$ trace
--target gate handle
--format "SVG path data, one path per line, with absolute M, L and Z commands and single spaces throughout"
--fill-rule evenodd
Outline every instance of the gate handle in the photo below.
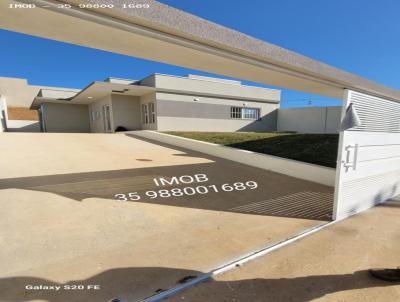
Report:
M 343 161 L 344 164 L 343 164 L 346 169 L 346 173 L 351 166 L 354 169 L 352 170 L 356 170 L 357 165 L 357 161 L 359 145 L 357 144 L 353 145 L 355 146 L 350 145 L 346 146 L 345 151 L 346 149 L 347 154 L 346 155 L 346 161 Z M 354 148 L 353 156 L 353 160 L 354 161 L 350 162 L 350 149 L 351 149 Z

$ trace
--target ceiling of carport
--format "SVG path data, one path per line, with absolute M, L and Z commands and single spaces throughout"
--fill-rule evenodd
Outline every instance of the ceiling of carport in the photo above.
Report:
M 55 1 L 45 0 L 19 0 L 14 3 L 26 2 L 36 3 L 37 9 L 8 9 L 8 3 L 2 2 L 0 8 L 0 27 L 11 30 L 75 44 L 176 65 L 242 79 L 341 99 L 344 89 L 351 89 L 397 101 L 400 101 L 400 91 L 392 89 L 282 48 L 248 36 L 157 2 L 149 0 L 140 2 L 151 4 L 149 9 L 121 9 L 122 0 L 100 1 L 96 0 L 86 1 L 90 3 L 114 3 L 114 9 L 61 9 L 56 6 L 62 3 L 78 4 L 82 1 L 72 0 Z

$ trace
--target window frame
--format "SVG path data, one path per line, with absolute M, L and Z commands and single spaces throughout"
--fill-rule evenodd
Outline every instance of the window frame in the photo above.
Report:
M 149 122 L 150 124 L 154 124 L 155 122 L 155 104 L 154 102 L 150 102 L 149 104 L 148 102 L 149 110 L 148 108 L 149 114 Z
M 253 120 L 257 121 L 261 120 L 260 115 L 261 117 L 261 108 L 251 107 L 245 107 L 231 106 L 230 111 L 230 118 L 232 119 L 249 120 Z
M 155 112 L 155 104 L 154 102 L 150 102 L 141 105 L 142 110 L 141 114 L 142 120 L 142 124 L 146 125 L 150 124 L 154 124 L 156 119 Z

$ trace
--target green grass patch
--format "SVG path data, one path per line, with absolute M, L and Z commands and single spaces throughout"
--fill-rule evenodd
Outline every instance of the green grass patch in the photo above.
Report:
M 276 156 L 305 162 L 330 167 L 336 167 L 336 163 L 338 143 L 338 134 L 306 134 L 288 133 L 270 132 L 266 133 L 248 132 L 164 132 L 166 133 L 192 139 L 219 144 L 241 149 L 262 153 Z

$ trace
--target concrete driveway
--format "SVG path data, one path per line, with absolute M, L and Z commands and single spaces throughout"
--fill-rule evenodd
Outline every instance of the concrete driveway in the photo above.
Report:
M 193 302 L 247 301 L 258 302 L 286 302 L 290 301 L 301 302 L 317 301 L 330 302 L 346 301 L 357 302 L 375 302 L 400 301 L 400 284 L 396 282 L 387 282 L 370 277 L 368 270 L 372 268 L 397 268 L 400 263 L 400 238 L 399 234 L 400 224 L 400 199 L 386 202 L 367 211 L 335 224 L 319 232 L 246 264 L 240 268 L 215 277 L 211 282 L 206 282 L 182 292 L 166 300 L 170 302 L 188 301 Z
M 3 155 L 0 159 L 0 244 L 0 297 L 7 301 L 104 301 L 116 297 L 131 301 L 140 300 L 223 264 L 268 244 L 282 240 L 308 228 L 321 224 L 330 219 L 332 204 L 332 188 L 202 154 L 142 140 L 123 134 L 42 134 L 1 133 L 0 140 Z M 26 289 L 26 285 L 48 285 L 61 286 L 60 290 Z M 70 285 L 83 286 L 72 290 Z

